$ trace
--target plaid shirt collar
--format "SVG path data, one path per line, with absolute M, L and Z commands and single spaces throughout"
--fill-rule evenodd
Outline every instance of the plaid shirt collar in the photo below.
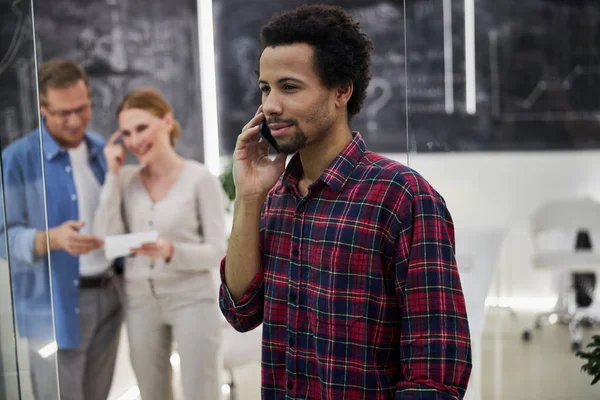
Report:
M 353 170 L 354 170 L 367 150 L 365 143 L 359 132 L 353 132 L 353 139 L 334 159 L 329 166 L 311 186 L 322 184 L 329 186 L 331 190 L 337 193 L 341 191 Z M 285 171 L 280 179 L 280 184 L 276 191 L 278 191 L 284 188 L 290 189 L 297 186 L 303 174 L 303 168 L 299 153 L 296 152 L 288 164 Z

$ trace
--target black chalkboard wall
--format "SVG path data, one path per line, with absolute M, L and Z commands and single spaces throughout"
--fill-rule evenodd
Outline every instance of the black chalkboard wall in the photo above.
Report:
M 284 2 L 264 1 L 214 0 L 213 6 L 215 34 L 217 81 L 219 97 L 219 123 L 222 150 L 226 155 L 232 152 L 240 130 L 254 114 L 261 101 L 255 71 L 260 47 L 259 30 L 274 12 L 293 8 L 310 2 L 298 0 L 288 0 Z M 341 5 L 361 21 L 363 29 L 373 41 L 377 50 L 373 60 L 373 79 L 369 98 L 365 103 L 362 113 L 353 122 L 353 128 L 364 134 L 371 148 L 391 146 L 394 151 L 406 151 L 406 143 L 404 83 L 404 45 L 402 1 L 388 2 L 346 0 L 326 3 Z
M 21 1 L 0 1 L 0 140 L 2 148 L 37 126 L 36 97 L 33 36 L 31 17 L 30 3 Z
M 448 79 L 444 63 L 444 32 L 448 36 L 448 24 L 444 25 L 444 0 L 417 0 L 403 1 L 344 1 L 323 1 L 343 6 L 360 21 L 363 28 L 375 43 L 372 86 L 361 115 L 354 120 L 352 128 L 361 132 L 372 150 L 383 152 L 428 151 L 559 150 L 600 148 L 600 33 L 600 2 L 596 0 L 474 0 L 475 30 L 476 114 L 470 115 L 465 110 L 465 17 L 464 0 L 452 0 L 446 3 L 451 20 L 453 112 L 447 113 L 445 83 Z M 235 139 L 241 128 L 253 115 L 261 99 L 254 74 L 259 49 L 259 28 L 274 12 L 295 7 L 308 1 L 267 1 L 213 0 L 222 153 L 229 154 L 234 150 Z M 408 99 L 408 147 L 406 129 L 406 95 Z M 406 15 L 407 50 L 404 46 L 404 15 Z M 404 77 L 406 67 L 409 85 Z
M 143 86 L 151 86 L 161 91 L 172 106 L 176 117 L 182 126 L 182 135 L 177 147 L 183 155 L 199 160 L 203 159 L 197 13 L 197 0 L 148 1 L 144 0 L 106 0 L 100 1 L 52 0 L 53 1 L 34 1 L 35 24 L 39 61 L 47 60 L 54 57 L 69 58 L 82 64 L 86 69 L 92 82 L 94 111 L 90 128 L 106 136 L 110 135 L 116 128 L 115 110 L 118 103 L 128 91 Z M 32 65 L 31 54 L 22 61 Z M 24 124 L 18 128 L 32 129 L 31 124 Z M 6 36 L 3 29 L 2 43 Z M 27 83 L 21 80 L 20 85 Z
M 373 79 L 367 101 L 360 116 L 353 121 L 353 129 L 361 131 L 371 149 L 381 152 L 430 151 L 563 150 L 600 148 L 600 23 L 600 0 L 474 0 L 475 25 L 477 113 L 470 115 L 465 112 L 465 69 L 464 0 L 409 0 L 404 11 L 404 1 L 341 0 L 324 2 L 343 6 L 361 21 L 364 31 L 374 40 Z M 85 64 L 94 85 L 94 118 L 90 127 L 108 136 L 116 126 L 114 111 L 117 102 L 130 89 L 141 86 L 155 86 L 166 95 L 183 127 L 183 134 L 177 149 L 185 155 L 202 161 L 202 141 L 196 0 L 174 0 L 167 2 L 143 0 L 107 0 L 91 2 L 72 0 L 34 1 L 39 58 L 68 57 Z M 231 154 L 238 132 L 253 114 L 260 101 L 254 70 L 259 49 L 259 28 L 274 12 L 308 3 L 302 0 L 213 0 L 221 154 Z M 3 147 L 37 125 L 35 86 L 30 23 L 27 18 L 19 19 L 19 10 L 30 3 L 21 1 L 0 1 L 2 19 L 0 47 L 0 135 Z M 451 10 L 453 113 L 446 113 L 444 35 L 449 25 L 444 25 L 444 2 Z M 406 95 L 408 99 L 408 136 L 406 122 Z M 404 15 L 407 29 L 405 50 Z

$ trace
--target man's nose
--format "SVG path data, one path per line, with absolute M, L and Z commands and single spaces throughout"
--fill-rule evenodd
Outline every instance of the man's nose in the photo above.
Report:
M 82 119 L 80 115 L 75 112 L 71 112 L 67 117 L 67 126 L 70 128 L 76 128 L 82 125 Z
M 263 98 L 263 111 L 266 117 L 276 115 L 280 115 L 282 112 L 282 108 L 281 99 L 275 91 L 271 91 L 268 95 Z

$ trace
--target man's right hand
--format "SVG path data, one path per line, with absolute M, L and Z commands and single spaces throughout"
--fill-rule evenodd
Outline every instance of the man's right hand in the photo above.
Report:
M 126 156 L 124 147 L 121 143 L 117 143 L 117 141 L 121 136 L 122 134 L 120 130 L 118 130 L 112 134 L 104 148 L 104 153 L 105 157 L 108 167 L 109 172 L 114 175 L 118 175 L 121 167 Z
M 64 250 L 74 256 L 86 254 L 103 246 L 103 240 L 95 236 L 80 233 L 78 230 L 82 228 L 86 223 L 82 221 L 67 221 L 61 225 L 48 231 L 51 251 L 58 250 Z
M 233 156 L 233 176 L 236 189 L 236 199 L 244 201 L 251 201 L 263 202 L 269 190 L 275 185 L 285 168 L 286 155 L 279 153 L 272 161 L 268 156 L 269 145 L 263 140 L 258 140 L 260 124 L 265 118 L 260 105 L 255 116 L 244 127 L 241 134 L 238 136 L 235 149 Z

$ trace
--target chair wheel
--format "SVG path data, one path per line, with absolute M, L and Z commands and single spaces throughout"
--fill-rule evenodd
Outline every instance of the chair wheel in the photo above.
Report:
M 522 340 L 526 342 L 530 341 L 531 337 L 531 332 L 527 330 L 524 330 L 522 334 Z
M 572 342 L 571 345 L 571 350 L 574 352 L 581 350 L 581 343 L 579 342 Z

